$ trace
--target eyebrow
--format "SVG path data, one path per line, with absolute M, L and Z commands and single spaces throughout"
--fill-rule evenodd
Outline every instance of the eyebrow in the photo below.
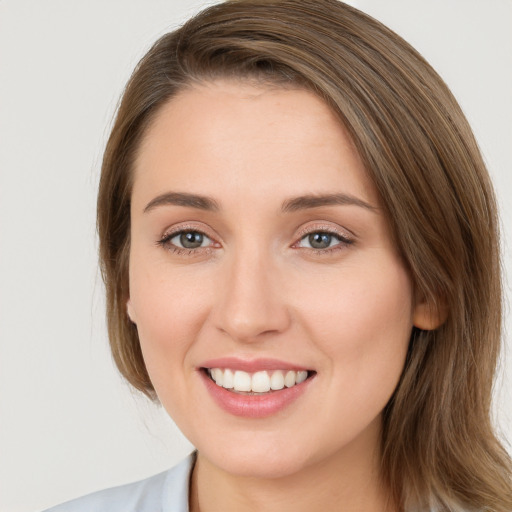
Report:
M 284 201 L 281 208 L 284 213 L 289 213 L 302 210 L 335 205 L 351 205 L 361 207 L 373 212 L 375 212 L 379 209 L 352 195 L 341 193 L 318 195 L 313 194 L 296 197 Z M 169 192 L 160 195 L 151 200 L 144 209 L 144 213 L 148 212 L 160 206 L 171 205 L 187 207 L 208 211 L 216 211 L 220 210 L 218 203 L 212 198 L 206 196 L 195 194 L 179 192 Z
M 287 200 L 282 204 L 282 211 L 286 213 L 325 206 L 340 205 L 351 205 L 361 207 L 373 212 L 377 212 L 378 208 L 352 195 L 341 193 L 335 193 L 337 194 L 316 195 L 314 194 L 301 196 Z
M 176 192 L 168 192 L 156 197 L 149 202 L 144 209 L 144 213 L 148 212 L 160 206 L 169 205 L 173 205 L 193 208 L 208 211 L 215 211 L 219 210 L 219 206 L 215 200 L 206 196 L 188 193 Z

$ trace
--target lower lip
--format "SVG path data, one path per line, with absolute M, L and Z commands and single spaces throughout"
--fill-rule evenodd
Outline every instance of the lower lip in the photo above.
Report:
M 214 383 L 204 370 L 199 371 L 207 389 L 214 400 L 220 407 L 229 413 L 236 416 L 250 418 L 263 418 L 275 414 L 284 409 L 301 396 L 306 390 L 312 378 L 308 378 L 303 382 L 292 387 L 259 395 L 249 395 L 236 393 L 221 387 Z

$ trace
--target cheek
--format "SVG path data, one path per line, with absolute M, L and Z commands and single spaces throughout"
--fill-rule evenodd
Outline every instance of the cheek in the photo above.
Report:
M 397 385 L 404 364 L 412 328 L 412 286 L 405 270 L 400 264 L 391 264 L 384 267 L 367 265 L 347 269 L 325 284 L 323 293 L 310 294 L 308 302 L 302 309 L 308 313 L 303 315 L 306 320 L 305 325 L 318 347 L 328 356 L 333 385 L 338 389 L 350 390 L 350 399 L 361 404 L 372 404 L 376 407 L 384 406 Z
M 201 329 L 207 314 L 208 293 L 203 284 L 204 280 L 198 276 L 191 280 L 185 273 L 170 269 L 167 265 L 157 262 L 147 265 L 139 265 L 136 257 L 132 257 L 133 264 L 130 269 L 130 300 L 135 316 L 141 347 L 148 372 L 155 387 L 159 392 L 159 382 L 173 380 L 173 376 L 177 376 L 177 372 L 172 372 L 172 368 L 183 370 L 187 365 L 187 357 L 191 345 Z
M 380 338 L 393 338 L 393 334 L 412 330 L 412 287 L 407 273 L 403 267 L 397 263 L 380 266 L 364 265 L 348 266 L 339 271 L 322 277 L 314 276 L 313 282 L 303 281 L 303 290 L 297 292 L 297 296 L 305 298 L 300 307 L 304 311 L 308 311 L 307 316 L 319 334 L 323 333 L 323 338 L 332 340 L 334 344 L 333 349 L 340 344 L 335 341 L 338 336 L 344 337 L 350 333 L 347 343 L 358 345 L 365 340 L 369 343 Z
M 193 376 L 195 369 L 190 360 L 191 350 L 204 322 L 205 314 L 205 290 L 176 273 L 171 275 L 167 270 L 164 274 L 157 272 L 131 274 L 131 301 L 137 313 L 137 326 L 142 353 L 147 371 L 160 402 L 178 425 L 188 425 L 198 406 L 190 397 L 190 380 Z

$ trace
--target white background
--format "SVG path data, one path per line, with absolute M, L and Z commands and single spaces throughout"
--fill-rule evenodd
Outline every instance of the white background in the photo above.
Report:
M 134 395 L 115 372 L 108 350 L 103 313 L 103 290 L 96 263 L 95 198 L 102 151 L 118 97 L 136 62 L 158 36 L 178 25 L 207 3 L 203 1 L 167 0 L 0 0 L 0 512 L 31 512 L 94 490 L 141 478 L 171 467 L 191 449 L 161 409 Z M 504 242 L 504 258 L 509 284 L 512 278 L 512 157 L 512 0 L 355 0 L 350 3 L 382 20 L 416 46 L 443 76 L 456 95 L 473 126 L 497 188 L 501 208 Z M 496 413 L 504 438 L 512 439 L 512 340 L 507 334 L 508 349 L 497 388 Z M 507 284 L 507 325 L 512 333 L 511 286 Z

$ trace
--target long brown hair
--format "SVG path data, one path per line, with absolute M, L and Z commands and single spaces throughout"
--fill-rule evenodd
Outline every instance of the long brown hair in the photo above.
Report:
M 384 412 L 382 439 L 382 469 L 398 500 L 406 510 L 428 509 L 458 511 L 463 509 L 508 512 L 512 509 L 511 465 L 507 454 L 495 437 L 490 418 L 491 394 L 501 339 L 501 289 L 497 214 L 492 186 L 470 127 L 448 88 L 426 61 L 404 40 L 372 18 L 336 0 L 234 0 L 208 8 L 179 29 L 162 37 L 139 63 L 126 88 L 104 156 L 98 201 L 98 224 L 101 265 L 107 293 L 107 316 L 112 353 L 120 371 L 136 388 L 154 398 L 154 391 L 143 361 L 136 329 L 126 314 L 130 233 L 130 203 L 133 160 L 145 131 L 158 109 L 179 91 L 193 84 L 222 77 L 307 88 L 326 101 L 348 130 L 382 199 L 399 246 L 418 293 L 435 309 L 447 310 L 447 320 L 435 331 L 413 330 L 407 360 L 399 385 Z

